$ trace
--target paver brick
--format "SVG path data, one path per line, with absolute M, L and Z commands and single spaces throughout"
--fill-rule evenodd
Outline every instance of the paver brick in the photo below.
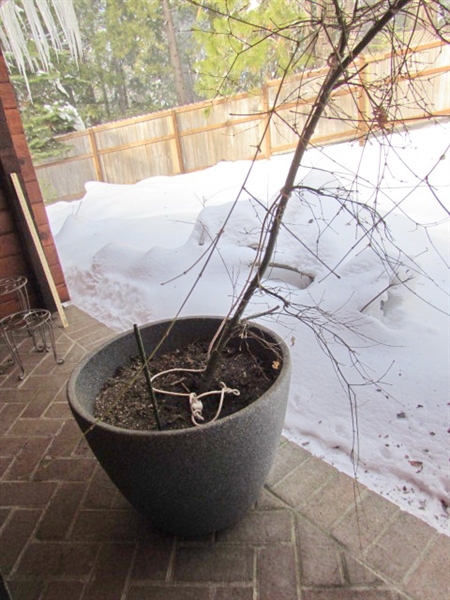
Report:
M 98 549 L 98 545 L 94 544 L 80 543 L 56 542 L 31 542 L 26 548 L 24 553 L 19 562 L 17 569 L 22 575 L 37 577 L 43 579 L 50 576 L 54 577 L 80 579 L 81 576 L 88 576 L 94 564 Z
M 2 436 L 1 440 L 0 449 L 0 456 L 13 458 L 19 453 L 22 448 L 26 446 L 29 438 L 27 436 L 23 437 Z
M 32 391 L 28 390 L 18 389 L 4 389 L 2 385 L 1 397 L 1 401 L 5 404 L 10 403 L 21 403 L 26 404 L 32 402 L 37 393 L 37 390 Z M 15 386 L 19 385 L 17 379 L 14 383 Z
M 116 489 L 116 493 L 113 499 L 112 506 L 112 508 L 120 510 L 120 509 L 125 510 L 135 510 L 127 499 L 117 490 Z
M 28 404 L 22 403 L 10 403 L 3 406 L 0 412 L 0 435 L 4 435 L 9 432 L 15 423 L 26 408 Z
M 10 429 L 8 433 L 13 436 L 54 436 L 61 430 L 61 422 L 56 420 L 35 418 L 31 419 L 25 418 L 18 418 Z
M 437 532 L 426 524 L 416 519 L 407 513 L 401 512 L 395 522 L 391 523 L 389 529 L 366 551 L 366 560 L 377 569 L 395 581 L 400 582 L 410 567 L 419 557 L 429 541 L 437 536 Z
M 280 445 L 277 453 L 274 464 L 265 483 L 270 487 L 274 486 L 288 474 L 301 464 L 311 457 L 310 453 L 290 442 L 286 441 Z
M 51 441 L 51 437 L 38 437 L 34 438 L 30 437 L 26 441 L 22 446 L 15 459 L 4 478 L 4 480 L 30 480 L 43 455 L 46 451 Z
M 191 546 L 179 548 L 176 555 L 174 569 L 174 581 L 201 582 L 251 582 L 253 578 L 253 572 L 254 552 L 253 548 L 244 546 L 213 546 L 195 547 Z
M 95 564 L 92 576 L 84 596 L 82 600 L 120 600 L 124 589 L 134 550 L 134 544 L 126 543 L 114 544 L 104 544 L 101 548 Z
M 32 402 L 29 402 L 25 410 L 23 411 L 22 418 L 37 418 L 43 415 L 55 396 L 58 390 L 56 389 L 52 391 L 46 387 L 44 389 L 40 389 L 37 393 L 35 397 Z
M 79 511 L 73 528 L 72 539 L 95 541 L 130 541 L 139 540 L 152 537 L 153 533 L 152 529 L 136 511 L 132 510 L 96 510 L 84 509 Z
M 62 482 L 47 506 L 44 516 L 38 526 L 36 533 L 36 539 L 49 540 L 64 539 L 70 527 L 79 506 L 85 490 L 84 484 L 80 483 L 70 483 Z
M 344 580 L 352 584 L 371 586 L 383 586 L 384 584 L 383 580 L 374 573 L 368 566 L 364 565 L 347 553 L 342 555 L 344 575 Z
M 85 481 L 89 480 L 93 473 L 96 466 L 95 460 L 88 458 L 52 458 L 48 454 L 41 463 L 34 476 L 35 481 Z
M 29 390 L 33 391 L 40 390 L 48 390 L 53 399 L 61 387 L 64 381 L 61 370 L 64 365 L 58 365 L 54 363 L 54 369 L 51 374 L 41 375 L 35 375 L 34 372 L 29 374 L 21 385 L 23 390 Z M 28 372 L 26 364 L 25 366 L 25 371 Z
M 398 600 L 390 590 L 369 590 L 359 589 L 355 590 L 345 589 L 327 588 L 329 589 L 313 590 L 306 590 L 302 591 L 302 600 Z
M 62 355 L 66 364 L 71 365 L 72 370 L 83 358 L 86 354 L 86 350 L 77 344 L 72 343 L 68 349 L 65 353 L 63 351 Z
M 82 505 L 86 508 L 112 508 L 114 500 L 117 494 L 117 489 L 103 469 L 97 464 L 93 477 L 91 478 L 87 492 Z
M 257 574 L 258 600 L 297 600 L 298 596 L 297 591 L 297 572 L 295 558 L 295 551 L 293 546 L 280 546 L 270 545 L 259 550 L 257 554 Z
M 0 507 L 0 529 L 7 520 L 13 509 L 12 508 L 8 508 Z
M 45 412 L 43 416 L 47 419 L 59 419 L 64 421 L 71 418 L 71 413 L 68 404 L 65 400 L 59 401 L 53 401 L 50 405 Z
M 49 501 L 57 486 L 56 482 L 0 482 L 0 502 L 2 506 L 39 507 L 45 506 Z
M 35 577 L 24 579 L 20 579 L 15 577 L 13 578 L 7 579 L 7 583 L 10 594 L 13 600 L 39 600 L 44 587 L 44 581 Z
M 127 596 L 127 600 L 207 600 L 211 600 L 210 589 L 206 587 L 188 587 L 184 586 L 180 587 L 168 586 L 153 586 L 132 585 L 129 590 Z M 226 598 L 233 598 L 233 596 L 229 596 Z
M 306 586 L 317 585 L 340 586 L 344 584 L 341 557 L 342 551 L 341 547 L 328 536 L 323 533 L 303 518 L 298 518 L 297 523 L 297 543 L 300 567 L 301 578 L 301 584 Z
M 317 492 L 319 488 L 336 475 L 335 469 L 315 457 L 311 457 L 296 468 L 276 485 L 270 488 L 274 493 L 288 503 L 291 507 L 297 507 L 310 497 Z
M 110 330 L 106 328 L 104 329 L 98 329 L 92 330 L 90 327 L 88 331 L 83 335 L 80 334 L 77 339 L 78 343 L 82 346 L 87 349 L 93 349 L 111 337 L 112 335 Z
M 286 508 L 286 503 L 279 498 L 271 492 L 268 488 L 264 487 L 262 490 L 255 507 L 256 510 L 261 510 L 282 509 Z
M 83 437 L 83 435 L 75 422 L 72 418 L 69 420 L 64 422 L 60 428 L 58 434 L 54 439 L 48 451 L 49 456 L 66 457 L 71 456 L 78 446 Z M 49 419 L 48 421 L 59 423 L 59 421 Z
M 384 586 L 384 582 L 366 567 L 344 551 L 343 547 L 334 540 L 331 536 L 324 533 L 304 518 L 299 517 L 297 521 L 297 541 L 302 585 L 308 587 L 320 585 L 341 587 L 356 586 Z
M 217 532 L 217 542 L 242 542 L 264 544 L 286 542 L 292 542 L 293 519 L 289 510 L 272 510 L 270 511 L 251 511 L 236 525 L 221 532 Z
M 173 537 L 165 534 L 155 532 L 152 538 L 139 542 L 137 546 L 131 577 L 132 582 L 164 581 L 168 575 L 170 562 L 175 541 Z
M 70 408 L 67 401 L 67 386 L 65 383 L 54 398 L 52 404 L 59 403 L 66 405 L 68 409 L 69 413 L 69 418 L 72 418 L 72 414 L 70 410 Z M 66 382 L 66 377 L 63 377 L 64 382 Z M 71 371 L 72 373 L 73 368 L 73 366 Z
M 212 596 L 213 600 L 253 600 L 254 596 L 253 588 L 245 587 L 232 587 L 228 586 L 225 588 L 217 588 L 212 591 Z
M 418 565 L 410 575 L 404 587 L 405 591 L 409 593 L 418 600 L 438 600 L 450 598 L 450 538 L 441 534 L 436 539 Z
M 324 529 L 329 530 L 330 526 L 353 504 L 358 501 L 359 497 L 358 483 L 350 477 L 342 473 L 337 473 L 336 477 L 332 478 L 327 485 L 320 490 L 312 499 L 304 500 L 299 506 L 297 510 Z
M 335 538 L 350 549 L 355 553 L 363 552 L 372 541 L 386 529 L 388 528 L 390 522 L 400 513 L 400 509 L 395 505 L 374 493 L 362 495 L 360 502 L 353 506 L 343 519 L 333 526 L 331 532 Z
M 253 600 L 254 597 L 253 588 L 245 587 L 234 587 L 226 586 L 228 587 L 217 588 L 214 590 L 212 596 L 213 600 Z
M 180 535 L 176 536 L 177 544 L 178 547 L 199 547 L 203 546 L 208 547 L 213 547 L 215 543 L 215 539 L 218 533 L 201 534 L 198 536 L 184 536 Z
M 92 452 L 86 439 L 84 436 L 81 436 L 77 445 L 74 450 L 72 455 L 77 457 L 84 458 L 89 458 L 97 460 Z
M 81 581 L 51 581 L 47 586 L 40 600 L 81 600 L 86 584 Z
M 16 561 L 31 535 L 36 525 L 41 514 L 41 510 L 15 510 L 1 532 L 0 539 L 0 545 L 1 549 L 0 556 L 0 571 L 5 575 L 9 574 Z
M 14 459 L 11 457 L 0 457 L 0 480 L 3 475 L 9 468 L 11 464 Z
M 78 332 L 85 330 L 90 327 L 98 323 L 88 314 L 78 310 L 71 306 L 66 309 L 66 316 L 68 320 L 70 327 L 70 336 L 71 340 L 76 339 Z M 56 321 L 55 324 L 56 328 L 59 332 L 64 334 L 65 330 L 60 323 Z

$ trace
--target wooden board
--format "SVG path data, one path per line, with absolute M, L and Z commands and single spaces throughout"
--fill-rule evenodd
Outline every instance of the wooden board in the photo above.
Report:
M 50 290 L 58 312 L 62 324 L 64 328 L 68 327 L 68 322 L 57 291 L 45 254 L 37 231 L 21 186 L 17 173 L 11 173 L 11 178 L 28 228 L 35 248 L 41 264 Z

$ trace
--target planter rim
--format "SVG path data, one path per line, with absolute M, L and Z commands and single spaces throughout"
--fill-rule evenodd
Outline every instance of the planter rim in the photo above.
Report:
M 90 352 L 84 357 L 73 371 L 67 384 L 67 395 L 69 403 L 72 407 L 76 407 L 77 412 L 93 427 L 111 431 L 117 433 L 127 433 L 134 436 L 143 437 L 167 435 L 171 436 L 192 435 L 190 436 L 201 435 L 202 430 L 221 427 L 253 409 L 264 400 L 267 393 L 276 385 L 281 373 L 266 391 L 248 406 L 221 419 L 198 426 L 188 427 L 172 430 L 168 429 L 158 430 L 140 430 L 118 427 L 94 418 L 92 414 L 79 402 L 75 388 L 75 383 L 79 375 L 87 363 L 97 354 L 111 344 L 124 337 L 135 334 L 131 329 L 111 338 Z M 252 321 L 246 322 L 273 337 L 281 350 L 283 361 L 282 369 L 290 365 L 290 352 L 284 340 L 273 330 Z M 193 315 L 177 318 L 176 322 L 181 321 L 202 319 L 223 321 L 223 317 L 213 316 Z M 165 323 L 169 323 L 174 319 L 163 319 L 145 324 L 139 327 L 148 327 Z

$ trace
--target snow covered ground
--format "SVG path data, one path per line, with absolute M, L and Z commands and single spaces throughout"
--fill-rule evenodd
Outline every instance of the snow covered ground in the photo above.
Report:
M 278 265 L 269 272 L 267 287 L 282 294 L 310 321 L 302 322 L 291 316 L 264 317 L 261 321 L 283 336 L 291 348 L 294 370 L 284 435 L 349 475 L 353 475 L 357 455 L 357 479 L 442 532 L 449 534 L 449 376 L 449 283 L 450 127 L 443 124 L 390 136 L 390 152 L 373 140 L 362 149 L 358 144 L 343 144 L 309 151 L 298 178 L 306 186 L 326 190 L 320 199 L 311 190 L 291 199 L 273 261 Z M 238 192 L 250 168 L 249 161 L 223 162 L 201 172 L 171 177 L 155 177 L 130 186 L 87 182 L 85 196 L 81 201 L 55 203 L 47 209 L 73 303 L 118 331 L 176 314 L 196 280 L 197 284 L 181 314 L 225 314 L 246 277 L 258 243 L 258 227 L 266 207 L 282 185 L 292 155 L 285 155 L 254 163 L 244 191 Z M 356 401 L 352 404 L 336 375 L 334 365 L 321 349 L 311 324 L 322 331 L 346 381 L 356 385 Z M 236 197 L 237 202 L 215 253 L 201 278 L 197 277 L 212 238 L 219 231 Z M 247 313 L 259 313 L 281 303 L 274 295 L 256 297 Z M 380 236 L 368 233 L 374 214 L 355 201 L 382 212 L 387 227 Z M 328 195 L 334 189 L 350 194 L 346 209 Z M 334 315 L 327 334 L 325 315 Z M 376 384 L 360 385 L 367 376 Z M 356 355 L 349 354 L 347 344 L 355 349 Z M 422 181 L 426 175 L 432 190 Z

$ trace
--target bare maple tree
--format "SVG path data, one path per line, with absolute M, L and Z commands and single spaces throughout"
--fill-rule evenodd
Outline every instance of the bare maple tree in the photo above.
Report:
M 246 7 L 231 3 L 229 12 L 220 8 L 228 4 L 189 1 L 229 21 L 231 36 L 233 21 L 244 22 L 260 34 L 255 43 L 260 43 L 261 36 L 288 39 L 292 42 L 293 51 L 270 111 L 265 134 L 271 123 L 278 120 L 295 132 L 298 141 L 284 185 L 268 209 L 262 227 L 260 244 L 246 284 L 235 300 L 212 345 L 206 376 L 207 381 L 213 372 L 219 355 L 242 321 L 246 309 L 254 294 L 262 290 L 270 292 L 264 285 L 265 274 L 271 263 L 286 209 L 293 194 L 302 195 L 302 186 L 297 184 L 297 175 L 307 150 L 312 147 L 315 132 L 322 122 L 345 121 L 351 123 L 362 143 L 371 134 L 382 139 L 395 127 L 406 129 L 416 123 L 414 118 L 410 123 L 405 117 L 404 102 L 422 107 L 422 119 L 431 116 L 429 102 L 411 56 L 415 47 L 420 43 L 437 39 L 447 44 L 450 38 L 450 15 L 448 2 L 430 2 L 426 0 L 383 0 L 379 1 L 321 0 L 304 3 L 306 11 L 291 23 L 272 23 L 261 32 L 261 24 L 246 21 Z M 349 196 L 343 197 L 342 190 L 333 195 L 343 209 L 350 213 L 361 228 L 363 238 L 375 240 L 375 232 L 384 228 L 384 220 L 375 207 L 357 206 Z M 287 100 L 283 96 L 283 84 L 295 64 L 312 65 L 319 70 L 313 85 L 301 76 L 294 90 L 289 87 L 289 100 L 292 105 L 294 96 L 298 107 L 291 110 L 291 118 L 286 119 L 286 111 L 280 110 Z M 367 64 L 361 63 L 360 56 L 381 49 L 391 56 L 388 70 L 369 80 L 365 72 Z M 313 316 L 298 308 L 296 315 L 315 330 L 320 340 L 328 317 L 318 308 Z M 356 109 L 352 114 L 342 108 L 336 100 L 342 90 L 348 91 Z M 364 113 L 358 110 L 358 100 L 363 92 L 370 101 L 371 111 Z M 286 298 L 281 298 L 280 310 L 294 314 L 294 308 Z M 214 252 L 227 223 L 225 223 L 209 248 L 209 257 Z M 398 92 L 400 81 L 408 81 L 408 98 L 402 97 Z M 358 215 L 361 210 L 370 213 L 369 225 L 365 225 Z M 374 246 L 386 260 L 385 248 L 374 241 Z M 251 50 L 251 43 L 233 59 L 238 62 L 241 53 Z M 393 286 L 399 283 L 395 278 L 396 266 L 392 265 Z M 325 190 L 311 190 L 320 197 L 326 196 Z M 305 103 L 305 97 L 311 98 L 311 89 L 315 90 L 313 100 Z M 255 159 L 263 143 L 262 139 L 255 155 Z M 408 285 L 407 276 L 401 283 Z

